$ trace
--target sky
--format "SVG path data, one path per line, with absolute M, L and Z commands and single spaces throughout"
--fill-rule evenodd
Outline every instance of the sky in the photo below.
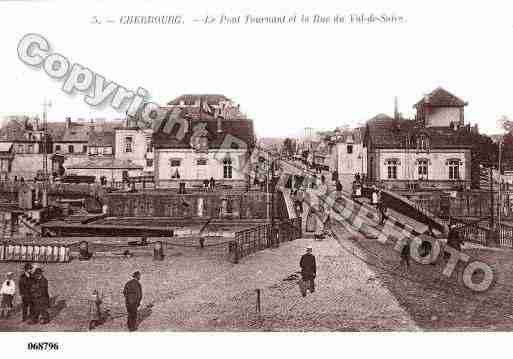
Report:
M 394 96 L 398 97 L 399 109 L 405 116 L 414 116 L 412 105 L 439 85 L 467 102 L 466 123 L 478 123 L 481 132 L 499 133 L 495 120 L 504 115 L 513 116 L 512 86 L 513 82 L 513 18 L 506 2 L 461 2 L 431 1 L 427 2 L 399 1 L 296 1 L 267 2 L 215 1 L 162 2 L 158 1 L 135 2 L 97 1 L 80 2 L 10 1 L 0 3 L 1 44 L 0 69 L 0 116 L 15 114 L 40 115 L 45 98 L 53 103 L 49 113 L 49 121 L 63 120 L 66 116 L 119 118 L 125 111 L 117 112 L 108 105 L 96 107 L 84 103 L 84 93 L 77 91 L 71 95 L 62 92 L 63 80 L 52 79 L 41 69 L 25 65 L 17 56 L 18 42 L 28 33 L 41 34 L 49 41 L 51 53 L 57 53 L 132 91 L 142 87 L 149 91 L 151 101 L 163 104 L 184 93 L 220 93 L 236 101 L 253 121 L 257 135 L 263 137 L 300 135 L 305 127 L 329 129 L 346 124 L 357 125 L 379 113 L 393 114 Z M 317 14 L 327 16 L 357 14 L 401 16 L 406 20 L 398 24 L 232 24 L 206 24 L 192 20 L 223 15 L 297 16 Z M 119 18 L 126 15 L 176 15 L 182 15 L 184 23 L 179 25 L 154 25 L 92 24 L 93 15 L 102 20 Z

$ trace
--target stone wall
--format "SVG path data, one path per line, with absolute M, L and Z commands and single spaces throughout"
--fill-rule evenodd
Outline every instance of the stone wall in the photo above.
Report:
M 180 194 L 162 191 L 154 192 L 124 193 L 112 193 L 106 196 L 109 210 L 109 216 L 120 217 L 143 217 L 147 216 L 154 217 L 195 218 L 210 218 L 266 219 L 268 202 L 266 193 L 258 192 L 234 193 L 221 193 L 215 192 Z M 277 218 L 285 218 L 287 213 L 282 193 L 275 193 L 275 213 Z

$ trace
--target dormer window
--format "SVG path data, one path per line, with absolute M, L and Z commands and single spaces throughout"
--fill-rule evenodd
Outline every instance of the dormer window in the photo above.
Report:
M 428 151 L 429 149 L 429 139 L 426 135 L 422 134 L 423 135 L 419 135 L 417 139 L 417 149 L 421 151 Z
M 208 132 L 206 129 L 206 125 L 205 123 L 201 123 L 196 126 L 193 131 L 190 142 L 191 147 L 196 151 L 198 151 L 203 152 L 208 151 L 209 140 L 208 139 Z

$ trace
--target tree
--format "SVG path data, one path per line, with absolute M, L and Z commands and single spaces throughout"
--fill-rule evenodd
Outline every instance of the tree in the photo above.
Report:
M 513 121 L 508 116 L 504 115 L 497 121 L 499 126 L 507 132 L 503 137 L 502 135 L 501 161 L 505 164 L 509 164 L 513 163 Z
M 296 142 L 295 140 L 290 138 L 286 138 L 283 143 L 283 149 L 284 153 L 290 156 L 294 155 L 296 152 Z

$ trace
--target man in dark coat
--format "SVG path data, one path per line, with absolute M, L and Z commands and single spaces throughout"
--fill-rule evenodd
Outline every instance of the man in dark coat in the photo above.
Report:
M 316 262 L 315 257 L 312 253 L 312 248 L 307 246 L 306 253 L 300 258 L 300 263 L 302 282 L 300 285 L 301 292 L 303 297 L 306 297 L 307 291 L 307 284 L 311 293 L 313 293 L 315 290 L 314 280 L 316 276 Z
M 409 239 L 403 247 L 401 251 L 400 257 L 401 257 L 399 268 L 400 266 L 401 268 L 404 266 L 408 269 L 410 265 L 410 261 L 409 263 L 410 257 L 410 242 Z
M 447 239 L 447 246 L 449 246 L 457 250 L 457 251 L 461 251 L 461 239 L 459 233 L 455 224 L 451 222 L 450 227 Z M 444 257 L 447 261 L 450 257 L 450 253 L 446 252 L 444 253 Z
M 24 265 L 24 271 L 21 275 L 19 279 L 19 291 L 21 299 L 22 315 L 22 321 L 26 321 L 28 319 L 32 316 L 33 307 L 33 303 L 31 291 L 32 284 L 33 280 L 31 272 L 32 270 L 32 266 L 29 262 Z
M 377 208 L 379 212 L 380 216 L 380 220 L 379 224 L 382 225 L 384 225 L 385 221 L 387 218 L 386 213 L 387 209 L 385 204 L 383 198 L 382 194 L 380 194 L 377 205 Z
M 137 328 L 137 311 L 142 299 L 142 287 L 139 281 L 140 281 L 141 275 L 139 271 L 136 271 L 133 275 L 133 279 L 129 280 L 126 284 L 123 291 L 124 296 L 128 315 L 127 318 L 127 324 L 129 331 L 135 331 Z
M 451 225 L 451 227 L 449 231 L 447 241 L 447 245 L 459 251 L 461 250 L 461 242 L 459 234 L 455 225 Z
M 44 276 L 41 268 L 36 268 L 34 271 L 34 279 L 32 283 L 31 289 L 31 293 L 33 302 L 33 312 L 31 324 L 37 324 L 38 322 L 41 324 L 47 324 L 49 321 L 49 315 L 48 310 L 50 301 L 48 289 L 48 281 Z

